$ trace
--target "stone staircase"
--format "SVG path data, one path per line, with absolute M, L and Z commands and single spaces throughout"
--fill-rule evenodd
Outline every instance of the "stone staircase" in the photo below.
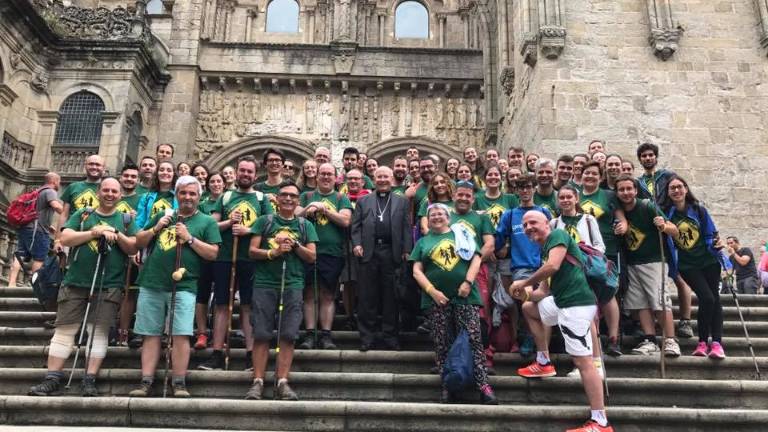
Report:
M 257 430 L 380 431 L 495 431 L 499 430 L 542 431 L 560 430 L 580 424 L 589 414 L 580 381 L 563 376 L 573 367 L 567 354 L 552 355 L 561 377 L 544 380 L 526 380 L 517 376 L 515 370 L 528 362 L 516 354 L 497 353 L 495 368 L 499 375 L 490 378 L 502 405 L 493 407 L 472 404 L 479 397 L 471 391 L 464 395 L 468 404 L 438 405 L 440 378 L 429 373 L 434 361 L 427 336 L 406 332 L 402 338 L 403 351 L 358 351 L 358 332 L 338 331 L 333 334 L 340 351 L 297 351 L 291 381 L 302 399 L 299 403 L 270 401 L 271 388 L 266 389 L 267 400 L 258 402 L 241 400 L 250 385 L 250 373 L 242 371 L 245 354 L 244 349 L 232 349 L 232 371 L 189 371 L 188 384 L 194 398 L 190 400 L 125 398 L 126 393 L 140 380 L 140 352 L 120 347 L 110 347 L 99 378 L 101 398 L 79 398 L 77 385 L 62 397 L 39 398 L 25 396 L 28 388 L 44 377 L 48 342 L 53 331 L 42 324 L 55 315 L 41 311 L 29 288 L 0 288 L 0 424 L 19 425 L 108 426 Z M 756 380 L 754 368 L 732 297 L 723 295 L 725 323 L 724 345 L 729 358 L 719 362 L 690 356 L 696 339 L 680 340 L 685 356 L 667 361 L 667 380 L 659 379 L 659 357 L 626 356 L 606 359 L 609 393 L 609 419 L 619 431 L 764 431 L 768 422 L 768 384 Z M 740 296 L 740 303 L 758 356 L 768 352 L 768 296 Z M 191 367 L 207 357 L 209 352 L 194 352 Z M 768 373 L 768 357 L 758 357 L 760 368 Z M 625 337 L 625 349 L 630 350 L 634 341 Z M 74 380 L 79 384 L 79 371 Z

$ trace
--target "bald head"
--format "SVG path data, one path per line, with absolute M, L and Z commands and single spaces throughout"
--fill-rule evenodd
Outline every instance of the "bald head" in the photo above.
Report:
M 87 180 L 89 182 L 96 183 L 103 177 L 104 173 L 104 159 L 100 156 L 96 154 L 87 157 L 85 161 L 85 168 Z
M 538 210 L 530 210 L 523 215 L 523 228 L 525 233 L 529 238 L 532 241 L 541 245 L 545 244 L 548 237 L 551 231 L 548 220 L 545 214 Z
M 382 192 L 387 192 L 391 190 L 393 179 L 393 172 L 391 168 L 387 166 L 381 166 L 374 171 L 375 182 L 377 191 Z
M 332 164 L 328 163 L 323 163 L 319 165 L 317 172 L 317 186 L 319 190 L 323 193 L 327 193 L 333 189 L 335 185 L 336 176 L 336 172 L 335 168 Z
M 100 211 L 111 212 L 122 197 L 121 185 L 117 179 L 109 177 L 102 180 L 99 186 L 98 193 Z

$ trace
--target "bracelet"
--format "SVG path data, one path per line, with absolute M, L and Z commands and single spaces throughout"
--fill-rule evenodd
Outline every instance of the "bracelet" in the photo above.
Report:
M 424 290 L 425 293 L 429 295 L 435 288 L 434 286 L 430 284 Z
M 272 260 L 272 251 L 273 253 L 272 249 L 269 249 L 267 253 L 267 255 L 266 255 L 268 260 Z
M 473 282 L 466 279 L 463 281 L 471 286 L 473 283 Z

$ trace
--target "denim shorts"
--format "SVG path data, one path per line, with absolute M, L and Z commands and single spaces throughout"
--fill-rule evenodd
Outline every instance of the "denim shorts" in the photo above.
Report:
M 34 226 L 28 226 L 17 229 L 18 251 L 23 257 L 31 257 L 32 260 L 37 261 L 45 261 L 50 247 L 50 235 L 46 232 L 39 230 L 35 233 Z
M 141 287 L 138 295 L 136 317 L 134 329 L 134 333 L 147 336 L 160 336 L 164 333 L 166 318 L 171 301 L 171 292 L 149 289 Z M 177 291 L 176 296 L 172 335 L 193 335 L 194 314 L 197 294 L 185 291 Z

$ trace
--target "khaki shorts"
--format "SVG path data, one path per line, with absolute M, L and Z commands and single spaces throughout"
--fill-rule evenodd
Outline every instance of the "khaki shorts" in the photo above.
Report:
M 661 298 L 661 286 L 664 269 L 663 263 L 657 262 L 644 264 L 628 265 L 627 271 L 628 277 L 628 288 L 624 298 L 624 307 L 629 310 L 634 310 L 651 309 L 655 311 L 659 311 L 663 309 Z M 669 294 L 670 287 L 666 287 L 664 302 L 667 308 L 671 308 L 672 306 Z
M 57 312 L 55 325 L 62 325 L 81 324 L 84 316 L 88 300 L 90 289 L 70 286 L 63 286 L 59 291 L 57 301 Z M 98 308 L 97 301 L 99 298 L 98 292 L 94 290 L 94 298 L 91 304 L 88 321 L 91 323 L 106 324 L 110 325 L 114 324 L 117 314 L 119 306 L 122 300 L 122 289 L 118 288 L 106 289 L 100 295 L 101 306 Z

